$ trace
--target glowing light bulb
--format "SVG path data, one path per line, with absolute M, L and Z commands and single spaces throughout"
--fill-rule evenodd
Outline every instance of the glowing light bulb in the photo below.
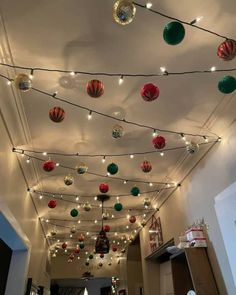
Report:
M 44 197 L 41 195 L 40 194 L 39 199 L 42 199 Z
M 105 163 L 106 159 L 105 160 L 105 155 L 102 159 L 102 163 Z
M 94 221 L 95 225 L 98 221 L 96 220 Z
M 94 200 L 97 201 L 97 196 L 96 197 L 95 195 Z
M 7 86 L 8 84 L 10 86 L 12 83 L 9 79 L 7 82 Z
M 216 71 L 216 67 L 214 66 L 212 66 L 210 70 L 212 71 L 210 72 L 212 72 Z
M 198 17 L 196 18 L 196 22 L 200 22 L 203 18 L 203 16 Z
M 30 162 L 30 158 L 28 157 L 26 161 L 29 165 Z
M 134 157 L 133 153 L 132 155 L 131 153 L 130 158 L 133 159 Z
M 74 199 L 77 201 L 79 201 L 79 197 L 78 196 Z
M 157 136 L 157 132 L 154 128 L 152 135 L 153 137 Z
M 122 85 L 124 81 L 124 78 L 122 74 L 119 79 L 119 85 Z
M 125 179 L 123 183 L 126 184 L 127 184 L 127 181 Z
M 70 73 L 71 76 L 75 76 L 75 72 L 73 71 L 71 72 Z
M 162 156 L 164 156 L 164 152 L 160 152 L 160 156 L 164 157 Z
M 57 168 L 60 164 L 58 163 L 56 163 Z
M 91 109 L 87 117 L 89 121 L 90 120 L 92 119 L 92 112 Z
M 44 157 L 45 156 L 47 155 L 47 152 L 44 152 L 42 153 Z
M 149 9 L 151 8 L 153 4 L 151 2 L 147 2 L 146 4 L 146 8 Z
M 153 183 L 150 182 L 149 185 L 151 188 L 153 185 Z

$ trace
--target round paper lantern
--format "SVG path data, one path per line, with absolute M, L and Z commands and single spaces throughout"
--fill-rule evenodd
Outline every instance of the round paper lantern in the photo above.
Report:
M 185 34 L 185 29 L 183 25 L 180 22 L 175 21 L 168 23 L 165 27 L 163 33 L 163 37 L 166 43 L 170 45 L 176 45 L 180 43 L 181 43 L 184 38 Z
M 166 143 L 165 138 L 159 135 L 156 136 L 152 139 L 152 143 L 155 148 L 158 149 L 163 149 L 165 147 Z
M 136 7 L 135 6 L 132 2 L 131 0 L 119 0 L 115 2 L 113 8 L 113 15 L 114 19 L 118 24 L 122 25 L 126 25 L 132 22 L 135 16 L 136 11 Z
M 65 113 L 64 109 L 63 109 L 59 107 L 55 107 L 49 110 L 49 117 L 53 122 L 58 123 L 59 123 L 63 121 L 65 117 Z
M 217 53 L 218 57 L 224 60 L 224 61 L 228 61 L 233 59 L 236 55 L 236 41 L 231 39 L 227 39 L 227 40 L 221 43 L 218 48 Z
M 130 195 L 137 196 L 140 194 L 140 189 L 139 188 L 135 186 L 135 187 L 132 188 L 130 192 L 132 194 Z
M 79 246 L 81 250 L 85 248 L 85 247 L 84 243 L 80 243 Z
M 117 211 L 121 211 L 123 209 L 123 205 L 121 203 L 117 203 L 114 205 L 114 209 Z
M 236 79 L 232 76 L 228 76 L 230 75 L 226 76 L 225 76 L 219 81 L 218 86 L 219 91 L 225 94 L 228 94 L 233 92 L 236 88 Z
M 142 165 L 141 163 L 141 168 L 144 173 L 147 173 L 151 171 L 152 170 L 152 166 L 150 162 L 151 161 L 144 160 L 146 161 L 143 161 Z
M 144 218 L 141 222 L 141 226 L 144 227 L 147 223 L 147 222 Z
M 101 260 L 102 259 L 104 258 L 104 254 L 102 252 L 100 255 Z
M 113 252 L 115 252 L 119 249 L 115 246 L 112 247 Z
M 130 223 L 135 223 L 136 221 L 136 217 L 134 216 L 130 216 L 129 219 Z
M 122 126 L 118 125 L 114 125 L 116 126 L 113 126 L 112 133 L 112 137 L 116 139 L 119 138 L 120 138 L 124 135 L 124 131 Z
M 78 237 L 78 241 L 80 242 L 83 242 L 85 238 L 82 234 Z
M 80 252 L 80 248 L 76 247 L 76 249 L 74 251 L 75 254 L 79 254 Z
M 118 165 L 114 163 L 112 163 L 108 165 L 107 168 L 107 172 L 111 174 L 112 175 L 116 174 L 118 171 Z
M 101 193 L 107 193 L 109 191 L 109 187 L 107 183 L 102 183 L 99 185 L 99 189 Z
M 53 169 L 54 171 L 55 165 L 54 161 L 50 160 L 46 160 L 48 161 L 45 161 L 42 165 L 43 170 L 47 172 L 51 172 Z
M 140 93 L 142 97 L 145 101 L 149 101 L 147 102 L 153 101 L 159 97 L 159 94 L 160 92 L 158 87 L 151 83 L 148 83 L 144 85 L 141 89 Z
M 66 177 L 65 175 L 64 181 L 65 185 L 69 186 L 73 184 L 74 180 L 73 176 L 69 175 L 67 175 Z
M 57 203 L 56 200 L 50 200 L 48 203 L 48 207 L 52 209 L 56 207 Z
M 76 232 L 76 227 L 74 225 L 70 230 L 71 235 L 72 234 L 75 234 Z
M 21 73 L 17 75 L 14 80 L 14 85 L 15 83 L 16 88 L 24 92 L 29 91 L 32 87 L 32 81 L 27 74 Z
M 87 164 L 81 163 L 76 167 L 76 169 L 78 174 L 83 174 L 87 172 L 88 168 L 89 167 L 85 165 Z
M 73 217 L 77 217 L 78 215 L 78 210 L 74 208 L 74 210 L 73 208 L 70 212 L 70 215 Z
M 145 198 L 143 202 L 144 206 L 147 207 L 145 206 L 149 207 L 151 203 L 150 198 Z
M 98 80 L 92 80 L 87 83 L 87 91 L 88 95 L 94 98 L 97 98 L 103 95 L 104 91 L 104 86 L 102 82 Z
M 105 232 L 110 232 L 110 226 L 109 225 L 105 225 L 103 228 Z
M 199 150 L 199 145 L 196 143 L 192 141 L 186 146 L 186 148 L 187 152 L 191 154 L 197 153 Z
M 88 266 L 89 266 L 89 262 L 86 262 L 85 265 Z
M 91 210 L 91 204 L 88 202 L 87 202 L 83 205 L 83 209 L 87 212 Z
M 62 245 L 62 249 L 66 249 L 67 247 L 67 243 L 63 243 Z
M 110 216 L 108 212 L 107 211 L 103 213 L 102 216 L 103 220 L 108 220 Z

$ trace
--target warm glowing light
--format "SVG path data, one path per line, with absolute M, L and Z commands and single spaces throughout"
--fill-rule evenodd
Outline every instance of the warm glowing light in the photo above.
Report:
M 146 4 L 146 8 L 149 9 L 151 8 L 153 4 L 151 2 L 147 2 Z
M 89 121 L 90 120 L 92 119 L 92 111 L 90 111 L 87 117 Z
M 133 159 L 134 157 L 133 153 L 132 155 L 131 153 L 130 158 Z
M 71 71 L 73 72 L 70 72 L 71 77 L 72 76 L 75 76 L 75 72 Z
M 212 66 L 210 70 L 212 71 L 210 72 L 212 72 L 216 71 L 216 67 L 214 66 Z
M 122 74 L 119 79 L 119 85 L 122 85 L 124 81 L 124 78 Z

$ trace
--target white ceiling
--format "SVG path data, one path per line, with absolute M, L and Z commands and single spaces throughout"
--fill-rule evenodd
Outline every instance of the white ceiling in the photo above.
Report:
M 169 46 L 163 41 L 162 34 L 163 27 L 169 21 L 137 7 L 136 19 L 130 25 L 123 27 L 114 22 L 112 16 L 112 0 L 97 1 L 91 0 L 50 1 L 42 0 L 37 1 L 23 0 L 19 1 L 2 0 L 0 5 L 14 62 L 18 66 L 60 68 L 67 70 L 142 73 L 159 72 L 160 66 L 164 66 L 170 71 L 178 71 L 208 69 L 214 66 L 221 68 L 235 67 L 235 60 L 228 62 L 220 61 L 216 54 L 217 47 L 224 40 L 186 26 L 186 37 L 179 46 Z M 202 127 L 209 116 L 224 96 L 216 89 L 218 81 L 223 75 L 218 73 L 202 75 L 175 76 L 155 78 L 126 78 L 123 84 L 119 87 L 117 78 L 95 77 L 103 81 L 106 93 L 99 99 L 90 98 L 86 92 L 86 84 L 90 77 L 78 75 L 74 78 L 67 75 L 55 73 L 35 72 L 34 87 L 50 93 L 58 91 L 58 95 L 74 102 L 110 115 L 165 129 L 195 133 L 202 132 Z M 29 147 L 20 142 L 18 147 L 46 151 L 57 151 L 69 153 L 79 152 L 88 154 L 127 153 L 140 152 L 154 149 L 151 143 L 152 133 L 148 130 L 124 124 L 125 136 L 115 141 L 110 134 L 115 121 L 94 115 L 91 121 L 87 121 L 87 112 L 72 107 L 63 103 L 59 104 L 46 96 L 31 91 L 21 95 L 32 139 Z M 236 7 L 234 0 L 200 0 L 196 2 L 186 0 L 168 1 L 153 1 L 153 8 L 173 16 L 189 21 L 203 15 L 202 26 L 233 38 L 235 34 L 236 21 L 235 17 Z M 155 153 L 145 158 L 152 162 L 153 168 L 152 172 L 146 176 L 140 169 L 140 164 L 144 159 L 143 155 L 132 159 L 128 157 L 107 159 L 106 164 L 102 163 L 100 158 L 81 158 L 88 166 L 90 171 L 106 175 L 107 162 L 116 162 L 120 168 L 118 176 L 127 179 L 137 179 L 147 181 L 179 181 L 172 178 L 171 174 L 175 168 L 187 155 L 185 151 L 168 152 L 163 158 Z M 69 188 L 64 185 L 63 177 L 70 172 L 59 167 L 52 173 L 44 173 L 36 160 L 40 182 L 32 181 L 31 186 L 48 191 L 85 195 L 97 195 L 98 186 L 104 179 L 89 175 L 79 176 L 75 175 L 75 184 Z M 60 201 L 56 209 L 50 210 L 47 206 L 47 197 L 40 201 L 35 194 L 34 199 L 40 215 L 46 218 L 72 219 L 69 214 L 73 204 Z M 158 85 L 161 93 L 159 99 L 151 103 L 143 101 L 139 93 L 140 88 L 147 82 L 152 82 Z M 54 124 L 48 117 L 48 110 L 54 106 L 62 106 L 66 112 L 66 117 L 62 124 Z M 131 183 L 125 185 L 118 181 L 106 180 L 110 185 L 111 195 L 130 193 Z M 121 201 L 125 208 L 137 207 L 142 209 L 142 197 L 122 197 Z M 126 232 L 127 218 L 108 221 L 114 232 Z M 167 148 L 183 145 L 180 136 L 163 134 L 167 140 Z M 80 209 L 80 219 L 100 219 L 100 209 L 93 209 L 89 214 Z M 55 161 L 74 168 L 78 164 L 79 159 L 55 157 Z M 77 224 L 78 229 L 98 231 L 100 227 L 92 222 Z M 68 239 L 70 229 L 58 227 L 59 236 Z M 109 211 L 117 217 L 126 216 L 127 211 L 118 212 Z M 143 192 L 152 189 L 146 184 L 139 186 Z M 54 222 L 70 227 L 74 222 L 59 222 Z M 48 234 L 53 227 L 44 224 L 45 229 Z M 192 159 L 188 163 L 190 168 L 198 158 Z M 65 88 L 63 83 L 66 78 L 69 82 Z M 199 157 L 205 152 L 207 148 L 202 148 Z M 107 205 L 113 206 L 115 197 Z M 134 229 L 139 225 L 132 225 L 130 230 Z M 91 203 L 100 205 L 90 198 Z M 24 169 L 29 169 L 23 162 Z M 109 236 L 114 239 L 114 233 Z M 141 211 L 134 211 L 135 215 Z M 83 202 L 87 199 L 81 198 Z

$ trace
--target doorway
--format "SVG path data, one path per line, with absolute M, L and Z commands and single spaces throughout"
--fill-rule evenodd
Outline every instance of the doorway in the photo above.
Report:
M 171 262 L 169 261 L 167 261 L 160 264 L 160 295 L 174 295 L 173 282 L 172 275 Z

